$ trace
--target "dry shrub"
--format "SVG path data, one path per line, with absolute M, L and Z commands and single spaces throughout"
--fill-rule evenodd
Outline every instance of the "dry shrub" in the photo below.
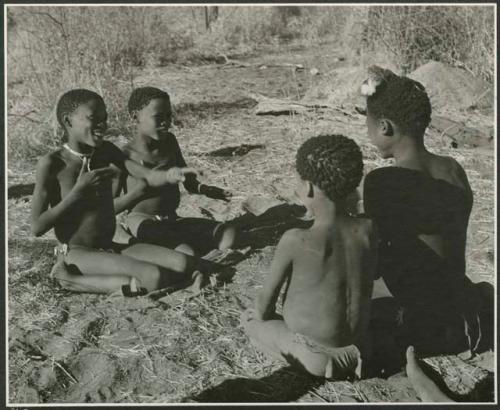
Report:
M 375 6 L 369 8 L 367 19 L 363 34 L 366 48 L 373 49 L 382 47 L 393 60 L 406 72 L 411 71 L 430 60 L 440 61 L 448 64 L 461 66 L 492 83 L 494 78 L 494 6 Z
M 353 64 L 364 66 L 377 61 L 385 61 L 387 65 L 395 64 L 399 71 L 408 72 L 430 60 L 459 65 L 491 82 L 494 74 L 494 10 L 489 6 L 317 6 L 201 7 L 58 7 L 39 6 L 35 7 L 9 7 L 7 11 L 8 33 L 7 53 L 8 75 L 8 125 L 9 129 L 8 152 L 11 164 L 25 164 L 59 144 L 53 112 L 58 96 L 71 88 L 84 87 L 95 90 L 105 98 L 110 116 L 109 123 L 119 134 L 127 130 L 126 101 L 136 76 L 144 66 L 177 63 L 196 63 L 217 62 L 216 56 L 277 49 L 286 43 L 310 48 L 327 41 L 336 48 L 340 47 Z
M 119 134 L 127 124 L 127 117 L 125 108 L 128 95 L 133 87 L 134 74 L 143 67 L 153 54 L 157 59 L 172 54 L 172 50 L 192 47 L 191 26 L 185 22 L 192 18 L 191 10 L 187 8 L 105 7 L 17 7 L 8 9 L 9 26 L 7 52 L 8 67 L 9 133 L 8 152 L 10 161 L 19 163 L 35 157 L 58 145 L 60 141 L 53 109 L 60 95 L 72 88 L 89 88 L 103 96 L 108 107 L 109 123 Z M 184 17 L 189 19 L 180 19 L 176 24 L 176 17 Z

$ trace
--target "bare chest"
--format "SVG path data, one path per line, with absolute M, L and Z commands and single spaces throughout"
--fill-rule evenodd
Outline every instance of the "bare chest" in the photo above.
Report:
M 169 144 L 165 143 L 156 148 L 144 150 L 138 150 L 133 147 L 128 147 L 126 150 L 128 157 L 146 167 L 152 169 L 166 169 L 180 165 L 177 152 Z

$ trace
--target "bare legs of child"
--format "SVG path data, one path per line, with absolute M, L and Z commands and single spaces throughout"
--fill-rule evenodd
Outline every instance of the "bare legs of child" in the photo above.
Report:
M 345 348 L 330 348 L 328 353 L 322 350 L 323 346 L 311 345 L 310 341 L 290 330 L 282 319 L 261 321 L 255 318 L 252 310 L 246 310 L 241 317 L 241 323 L 250 340 L 254 346 L 271 356 L 277 359 L 285 360 L 289 363 L 304 369 L 309 373 L 315 376 L 338 379 L 343 379 L 355 374 L 360 363 L 359 352 L 353 345 Z
M 141 244 L 136 244 L 127 248 L 120 254 L 81 247 L 72 247 L 64 258 L 58 262 L 52 272 L 64 288 L 75 291 L 98 293 L 111 293 L 130 283 L 132 278 L 136 279 L 138 287 L 144 287 L 147 292 L 168 287 L 181 288 L 188 288 L 194 292 L 198 291 L 206 283 L 204 273 L 214 272 L 219 266 L 211 262 L 198 259 L 160 246 Z
M 294 333 L 290 331 L 283 320 L 270 320 L 262 321 L 253 317 L 253 312 L 248 310 L 242 313 L 241 322 L 244 329 L 253 345 L 275 359 L 285 359 L 290 362 L 300 363 L 309 373 L 318 376 L 325 376 L 325 372 L 328 360 L 327 356 L 323 354 L 316 354 L 309 351 L 304 345 L 300 344 L 294 343 Z
M 422 402 L 453 402 L 453 400 L 446 396 L 432 380 L 424 373 L 417 360 L 413 346 L 409 346 L 406 353 L 407 362 L 406 371 L 409 379 Z
M 235 244 L 237 233 L 235 228 L 230 224 L 217 222 L 212 220 L 200 218 L 181 218 L 177 220 L 156 220 L 150 216 L 146 216 L 137 212 L 129 213 L 127 220 L 127 225 L 131 234 L 141 242 L 167 247 L 191 255 L 195 254 L 200 255 L 204 254 L 213 249 L 218 249 L 222 251 L 229 249 Z

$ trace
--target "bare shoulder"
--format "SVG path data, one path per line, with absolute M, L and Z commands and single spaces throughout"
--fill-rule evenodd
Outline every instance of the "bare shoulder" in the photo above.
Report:
M 304 236 L 306 230 L 295 228 L 289 230 L 284 233 L 280 240 L 278 244 L 278 249 L 282 252 L 288 252 L 292 254 L 298 249 L 300 244 L 305 240 Z
M 303 238 L 306 230 L 297 228 L 292 228 L 294 229 L 287 230 L 283 235 L 280 240 L 280 242 L 287 243 L 287 244 L 296 243 L 300 242 Z
M 437 177 L 446 181 L 463 189 L 469 190 L 470 188 L 467 176 L 463 168 L 454 158 L 447 156 L 437 156 L 436 154 L 433 166 L 433 170 L 436 174 L 436 178 Z
M 37 165 L 37 174 L 50 175 L 64 167 L 64 162 L 61 156 L 61 149 L 57 149 L 59 150 L 54 151 L 43 156 L 38 160 Z

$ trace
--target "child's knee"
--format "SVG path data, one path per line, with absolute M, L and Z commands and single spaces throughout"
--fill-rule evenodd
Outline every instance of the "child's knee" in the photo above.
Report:
M 214 236 L 218 244 L 219 250 L 226 250 L 231 248 L 234 244 L 236 240 L 237 232 L 236 228 L 234 226 L 226 224 L 219 224 L 214 230 Z
M 138 271 L 131 275 L 136 279 L 138 287 L 142 287 L 146 288 L 148 292 L 162 288 L 162 271 L 160 267 L 152 264 L 144 264 Z

